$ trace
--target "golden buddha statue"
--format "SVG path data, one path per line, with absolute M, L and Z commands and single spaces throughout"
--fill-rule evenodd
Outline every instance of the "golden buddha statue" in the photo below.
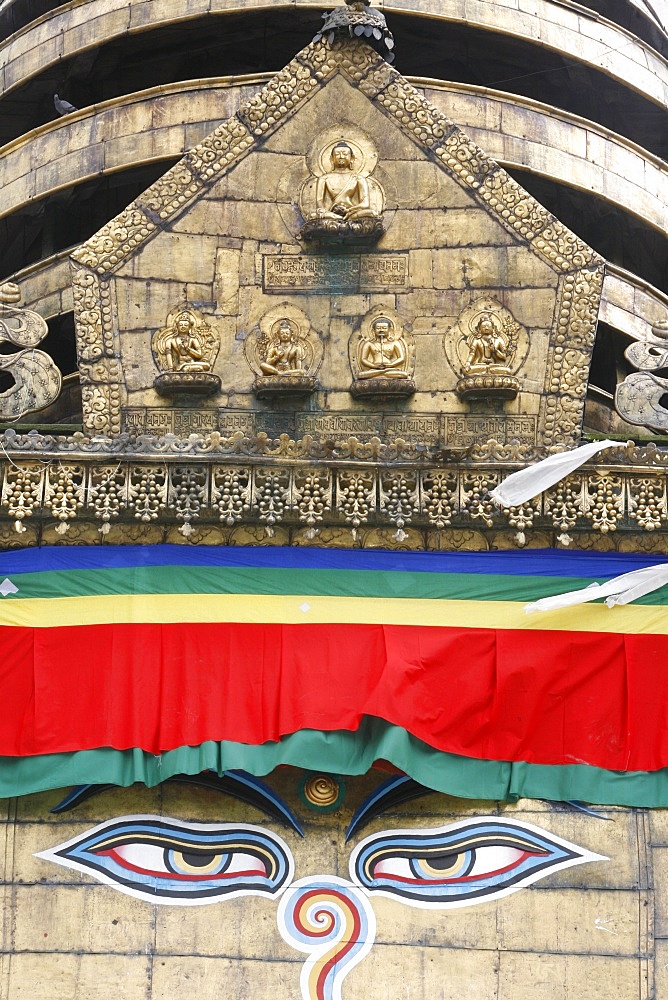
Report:
M 372 208 L 369 183 L 368 178 L 354 170 L 355 156 L 352 148 L 347 142 L 343 141 L 336 144 L 331 153 L 332 171 L 320 177 L 316 189 L 317 217 L 343 221 L 361 218 L 377 218 L 380 214 Z
M 402 336 L 394 337 L 394 325 L 389 318 L 382 316 L 374 321 L 371 326 L 372 337 L 362 342 L 359 359 L 360 367 L 358 379 L 378 378 L 407 379 L 409 375 L 407 369 L 407 348 Z
M 352 336 L 349 342 L 349 354 L 353 377 L 350 392 L 354 398 L 374 397 L 378 398 L 410 396 L 416 391 L 413 376 L 415 361 L 415 346 L 399 316 L 392 311 L 376 305 L 362 320 L 359 328 Z
M 171 334 L 165 338 L 162 345 L 168 369 L 175 372 L 210 372 L 211 365 L 204 357 L 204 351 L 202 343 L 195 330 L 196 324 L 194 316 L 188 311 L 184 310 L 177 315 L 174 321 Z
M 272 329 L 272 337 L 266 352 L 265 360 L 260 362 L 260 369 L 264 375 L 277 376 L 299 376 L 304 374 L 303 363 L 303 352 L 300 346 L 296 330 L 288 319 L 283 319 Z
M 154 382 L 154 387 L 160 395 L 169 396 L 185 393 L 195 393 L 201 395 L 209 395 L 220 391 L 221 379 L 211 371 L 221 344 L 219 336 L 194 308 L 179 306 L 168 314 L 165 327 L 155 332 L 152 338 L 152 350 L 160 372 Z
M 303 184 L 300 196 L 300 206 L 305 222 L 300 234 L 304 240 L 328 243 L 374 243 L 384 232 L 382 216 L 385 205 L 385 194 L 380 184 L 370 175 L 377 161 L 377 153 L 365 139 L 344 138 L 324 143 L 310 158 L 311 177 Z

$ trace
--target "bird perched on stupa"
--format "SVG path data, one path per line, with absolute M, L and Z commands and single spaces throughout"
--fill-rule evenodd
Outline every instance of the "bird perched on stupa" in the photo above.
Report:
M 345 0 L 346 7 L 339 7 L 330 12 L 323 14 L 324 24 L 322 28 L 315 36 L 313 41 L 318 42 L 324 37 L 332 44 L 336 36 L 344 33 L 352 37 L 362 38 L 370 44 L 390 63 L 394 61 L 394 38 L 387 26 L 386 20 L 383 14 L 370 6 L 370 0 Z
M 60 98 L 56 92 L 54 95 L 54 106 L 56 111 L 62 116 L 69 114 L 78 110 L 76 107 L 69 102 Z

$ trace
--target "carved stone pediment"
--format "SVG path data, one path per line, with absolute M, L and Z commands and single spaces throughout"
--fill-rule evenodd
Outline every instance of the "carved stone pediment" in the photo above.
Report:
M 75 315 L 86 430 L 91 433 L 168 435 L 258 433 L 298 440 L 301 434 L 326 442 L 354 436 L 363 441 L 396 438 L 439 449 L 490 439 L 569 447 L 579 439 L 602 281 L 602 260 L 537 202 L 369 45 L 335 33 L 307 46 L 253 98 L 73 254 Z M 177 303 L 186 303 L 218 337 L 219 350 L 203 368 L 201 337 L 185 338 L 177 372 L 159 359 L 174 355 L 176 338 L 151 341 L 155 332 L 169 330 Z M 472 331 L 468 312 L 480 299 L 495 303 Z M 391 325 L 359 336 L 367 317 L 383 314 Z

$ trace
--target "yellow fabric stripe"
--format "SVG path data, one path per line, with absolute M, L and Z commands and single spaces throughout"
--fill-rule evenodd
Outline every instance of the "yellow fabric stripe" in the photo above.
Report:
M 297 595 L 127 595 L 13 600 L 0 600 L 0 626 L 39 628 L 119 623 L 212 623 L 219 622 L 291 624 L 325 623 L 376 624 L 474 628 L 575 631 L 668 634 L 668 607 L 632 605 L 609 609 L 603 605 L 588 604 L 556 611 L 526 615 L 520 602 L 413 599 L 390 599 Z

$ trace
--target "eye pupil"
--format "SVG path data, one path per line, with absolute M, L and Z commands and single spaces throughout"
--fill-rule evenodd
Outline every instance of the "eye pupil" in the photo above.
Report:
M 178 875 L 206 875 L 221 874 L 228 869 L 232 860 L 232 854 L 218 851 L 192 849 L 182 850 L 176 850 L 167 848 L 164 855 L 164 863 L 167 870 Z
M 435 870 L 444 871 L 450 870 L 456 863 L 459 856 L 457 853 L 447 854 L 448 855 L 443 854 L 429 857 L 428 862 L 430 867 Z
M 184 851 L 180 853 L 183 860 L 188 866 L 195 868 L 203 868 L 212 864 L 217 855 L 213 852 L 209 853 L 197 852 L 188 852 Z

